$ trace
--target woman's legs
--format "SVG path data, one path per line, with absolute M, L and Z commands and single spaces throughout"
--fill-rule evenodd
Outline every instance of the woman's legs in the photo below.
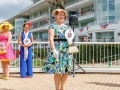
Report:
M 30 59 L 27 59 L 26 64 L 27 62 L 27 73 L 26 73 L 28 77 L 32 77 L 33 76 L 32 63 L 32 59 L 28 58 Z
M 1 76 L 2 79 L 5 75 L 5 62 L 3 61 L 1 61 L 2 68 L 3 74 L 3 76 Z
M 20 76 L 21 78 L 25 78 L 26 76 L 26 61 L 23 60 L 25 59 L 20 59 Z
M 68 76 L 68 74 L 62 74 L 61 79 L 61 90 L 65 90 L 66 83 Z
M 54 77 L 54 79 L 56 90 L 59 90 L 61 78 L 61 74 L 55 74 Z
M 5 70 L 6 78 L 10 78 L 9 77 L 10 66 L 10 62 L 9 61 L 5 61 Z

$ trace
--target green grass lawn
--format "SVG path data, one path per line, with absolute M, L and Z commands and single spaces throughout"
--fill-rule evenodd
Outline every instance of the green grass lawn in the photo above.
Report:
M 46 59 L 33 59 L 33 67 L 40 67 L 44 66 L 44 62 L 48 59 L 44 58 Z M 11 66 L 15 67 L 14 66 L 16 66 L 16 67 L 19 66 L 19 60 L 17 60 L 13 62 L 12 61 Z

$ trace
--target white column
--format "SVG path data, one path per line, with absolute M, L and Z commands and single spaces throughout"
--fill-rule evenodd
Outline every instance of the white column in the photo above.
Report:
M 62 1 L 62 5 L 64 6 L 64 1 Z
M 32 15 L 30 15 L 30 21 L 32 19 Z
M 79 27 L 81 27 L 81 23 L 79 23 Z M 79 21 L 78 20 L 78 22 L 79 22 Z
M 51 14 L 51 9 L 52 8 L 48 7 L 48 14 Z
M 92 32 L 92 41 L 96 41 L 96 33 L 94 32 Z
M 79 16 L 81 12 L 81 8 L 79 8 Z
M 79 42 L 79 38 L 80 37 L 76 36 L 76 40 L 74 41 Z
M 33 14 L 32 17 L 31 19 L 33 19 Z
M 81 12 L 81 8 L 79 8 L 79 12 Z
M 38 31 L 38 33 L 38 39 L 40 36 Z
M 39 21 L 37 24 L 39 28 Z
M 48 23 L 50 24 L 51 12 L 51 8 L 49 7 L 48 9 L 49 19 Z
M 118 36 L 118 33 L 117 35 L 115 30 L 114 33 L 114 42 L 116 42 L 117 41 L 118 43 L 116 36 Z
M 40 16 L 40 12 L 38 10 L 38 18 Z

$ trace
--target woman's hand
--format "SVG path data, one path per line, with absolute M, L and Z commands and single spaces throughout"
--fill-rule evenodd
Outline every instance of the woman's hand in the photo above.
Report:
M 6 45 L 5 47 L 1 48 L 0 49 L 2 51 L 6 49 Z
M 0 48 L 0 51 L 2 51 L 6 49 L 6 45 L 5 47 Z
M 29 47 L 33 44 L 31 42 L 30 44 L 26 44 L 25 46 L 25 44 L 21 46 L 25 47 Z
M 29 47 L 33 45 L 32 41 L 28 46 Z
M 67 44 L 71 44 L 69 45 L 73 44 L 73 41 L 71 40 L 66 41 L 69 43 Z
M 24 47 L 29 47 L 29 43 L 28 45 L 23 44 L 25 45 L 21 45 Z
M 53 55 L 55 58 L 59 58 L 59 54 L 57 50 L 55 49 L 53 50 L 51 51 L 53 51 Z

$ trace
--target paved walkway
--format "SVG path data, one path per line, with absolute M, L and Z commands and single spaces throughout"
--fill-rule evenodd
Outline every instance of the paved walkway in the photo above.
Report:
M 77 74 L 74 78 L 71 76 L 69 76 L 67 84 L 67 86 L 66 90 L 120 90 L 120 74 Z M 19 78 L 19 75 L 17 74 L 11 74 L 10 76 L 10 80 L 6 81 L 1 79 L 0 82 L 0 90 L 55 90 L 54 88 L 53 75 L 50 75 L 38 73 L 33 75 L 35 76 L 32 78 Z

